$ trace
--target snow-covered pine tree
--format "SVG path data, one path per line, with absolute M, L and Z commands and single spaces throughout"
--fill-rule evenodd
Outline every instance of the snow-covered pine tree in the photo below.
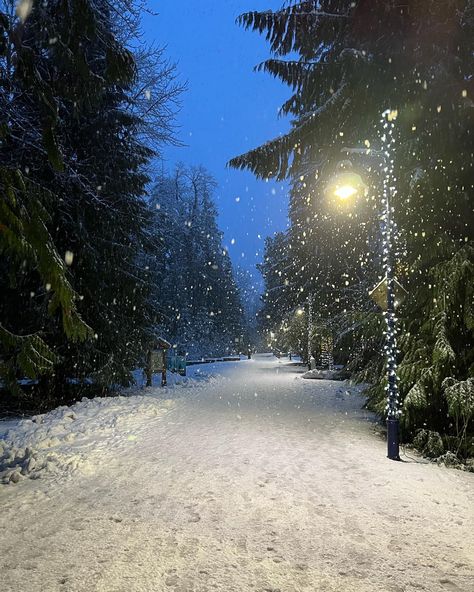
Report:
M 290 284 L 289 277 L 293 262 L 288 233 L 280 232 L 265 239 L 265 245 L 263 262 L 257 266 L 263 278 L 264 284 L 264 291 L 262 297 L 263 306 L 259 314 L 259 330 L 264 333 L 268 333 L 278 327 L 294 305 L 298 298 L 298 294 L 294 292 L 294 284 Z
M 164 173 L 157 179 L 150 196 L 150 207 L 154 212 L 154 231 L 162 240 L 162 245 L 158 251 L 154 282 L 158 288 L 155 292 L 155 300 L 159 315 L 159 323 L 155 330 L 161 333 L 179 349 L 186 351 L 191 355 L 221 355 L 233 350 L 242 333 L 242 308 L 229 256 L 223 245 L 222 234 L 217 225 L 217 211 L 213 199 L 215 181 L 203 167 L 188 167 L 179 164 L 172 175 Z
M 375 213 L 372 202 L 351 210 L 339 208 L 324 192 L 329 179 L 347 156 L 341 152 L 342 138 L 339 134 L 339 112 L 329 113 L 341 71 L 353 57 L 343 50 L 341 38 L 347 19 L 346 12 L 339 14 L 334 6 L 318 8 L 315 2 L 290 3 L 277 13 L 249 13 L 240 19 L 245 26 L 267 29 L 275 56 L 257 67 L 278 77 L 290 86 L 293 91 L 292 97 L 282 108 L 282 113 L 294 115 L 293 127 L 289 134 L 233 160 L 231 164 L 238 167 L 247 166 L 258 175 L 289 176 L 292 182 L 290 202 L 290 216 L 291 224 L 288 234 L 288 248 L 292 249 L 290 259 L 283 272 L 294 295 L 287 304 L 286 310 L 305 302 L 311 293 L 317 314 L 326 319 L 355 307 L 366 287 L 363 277 L 367 266 L 367 245 L 374 233 Z M 294 51 L 300 54 L 298 61 L 282 59 Z M 341 63 L 332 63 L 331 52 L 336 56 L 342 52 Z M 334 87 L 327 88 L 327 81 L 332 81 Z M 338 96 L 344 92 L 339 88 Z
M 258 335 L 258 322 L 262 304 L 261 297 L 260 281 L 256 279 L 255 275 L 245 268 L 238 266 L 235 270 L 235 279 L 240 296 L 242 304 L 244 324 L 244 330 L 242 346 L 242 350 L 244 353 L 260 347 L 260 341 Z
M 149 212 L 142 198 L 147 180 L 144 168 L 152 153 L 141 141 L 146 125 L 135 103 L 140 80 L 134 56 L 123 43 L 123 22 L 135 27 L 137 15 L 133 3 L 125 0 L 112 6 L 106 2 L 82 0 L 59 0 L 46 3 L 34 3 L 30 13 L 17 19 L 11 9 L 7 14 L 8 40 L 2 73 L 12 84 L 1 98 L 8 105 L 7 120 L 9 127 L 2 144 L 2 164 L 11 169 L 19 169 L 30 185 L 49 197 L 42 204 L 46 213 L 39 221 L 41 231 L 52 246 L 50 260 L 41 268 L 35 249 L 20 274 L 16 273 L 14 251 L 9 244 L 5 277 L 13 305 L 5 309 L 8 351 L 4 359 L 13 383 L 26 374 L 37 376 L 45 368 L 26 364 L 21 350 L 11 346 L 10 333 L 41 335 L 55 357 L 49 365 L 51 374 L 39 383 L 51 397 L 59 397 L 70 379 L 92 378 L 97 385 L 126 384 L 143 347 L 153 315 L 149 307 L 147 271 L 141 264 L 144 250 L 152 247 L 148 230 Z M 23 223 L 39 243 L 38 230 L 25 224 L 31 217 L 31 204 L 17 202 Z M 168 133 L 170 112 L 165 105 L 160 112 L 155 103 L 153 114 L 161 113 L 164 132 Z M 81 344 L 72 341 L 69 326 L 83 327 L 81 336 L 90 338 Z M 48 281 L 55 264 L 64 276 L 63 284 Z M 58 312 L 59 305 L 68 324 L 64 332 Z M 14 316 L 19 307 L 23 313 L 21 320 Z

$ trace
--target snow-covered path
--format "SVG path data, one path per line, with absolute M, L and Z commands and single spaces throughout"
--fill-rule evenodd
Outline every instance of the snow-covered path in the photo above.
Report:
M 136 413 L 132 421 L 117 424 L 104 442 L 99 430 L 100 454 L 93 448 L 93 434 L 89 434 L 72 472 L 47 474 L 40 480 L 23 479 L 16 485 L 0 486 L 0 561 L 1 589 L 5 592 L 136 592 L 210 592 L 275 592 L 322 591 L 353 592 L 474 591 L 474 475 L 409 460 L 400 464 L 385 459 L 385 443 L 376 437 L 359 395 L 340 383 L 304 380 L 292 369 L 265 356 L 255 360 L 218 366 L 222 377 L 194 389 L 174 389 L 163 413 Z

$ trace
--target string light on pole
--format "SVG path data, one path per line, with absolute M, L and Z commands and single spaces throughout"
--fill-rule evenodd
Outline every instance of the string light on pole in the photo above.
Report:
M 401 413 L 399 396 L 397 370 L 397 329 L 395 305 L 395 293 L 396 281 L 395 277 L 396 257 L 395 247 L 396 225 L 393 216 L 393 201 L 397 193 L 394 169 L 393 149 L 396 143 L 394 134 L 397 111 L 387 110 L 382 114 L 380 139 L 382 144 L 383 159 L 381 163 L 383 180 L 382 189 L 382 223 L 383 245 L 383 265 L 387 286 L 387 298 L 385 315 L 386 327 L 386 341 L 385 346 L 387 381 L 386 389 L 387 395 L 386 411 L 387 415 L 387 435 L 388 459 L 399 460 L 399 417 Z

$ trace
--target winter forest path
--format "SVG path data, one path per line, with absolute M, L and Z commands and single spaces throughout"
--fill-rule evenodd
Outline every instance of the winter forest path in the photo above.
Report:
M 295 368 L 263 356 L 251 361 L 222 365 L 223 376 L 174 400 L 167 413 L 158 418 L 145 417 L 134 437 L 114 438 L 87 472 L 78 470 L 66 480 L 27 480 L 0 490 L 1 516 L 0 561 L 3 592 L 210 592 L 300 592 L 372 592 L 474 591 L 474 475 L 409 460 L 400 464 L 385 459 L 385 443 L 374 435 L 371 416 L 363 411 L 360 394 L 341 383 L 301 379 Z

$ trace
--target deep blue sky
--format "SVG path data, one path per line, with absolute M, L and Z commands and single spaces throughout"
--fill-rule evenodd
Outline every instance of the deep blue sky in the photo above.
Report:
M 275 231 L 285 229 L 287 222 L 287 186 L 273 182 L 257 181 L 251 173 L 226 169 L 226 163 L 230 158 L 258 145 L 286 131 L 288 122 L 277 117 L 277 109 L 289 95 L 289 89 L 268 75 L 253 72 L 253 66 L 269 57 L 268 43 L 257 33 L 246 31 L 235 24 L 236 17 L 245 11 L 275 9 L 283 5 L 280 0 L 149 0 L 149 7 L 158 16 L 144 15 L 143 24 L 147 39 L 167 48 L 167 57 L 177 64 L 180 80 L 187 81 L 188 87 L 182 98 L 182 109 L 178 117 L 179 139 L 188 146 L 181 148 L 165 148 L 164 153 L 167 167 L 171 169 L 176 162 L 182 161 L 188 164 L 202 164 L 213 174 L 219 185 L 216 195 L 220 215 L 219 220 L 232 260 L 252 271 L 262 255 L 265 237 Z

